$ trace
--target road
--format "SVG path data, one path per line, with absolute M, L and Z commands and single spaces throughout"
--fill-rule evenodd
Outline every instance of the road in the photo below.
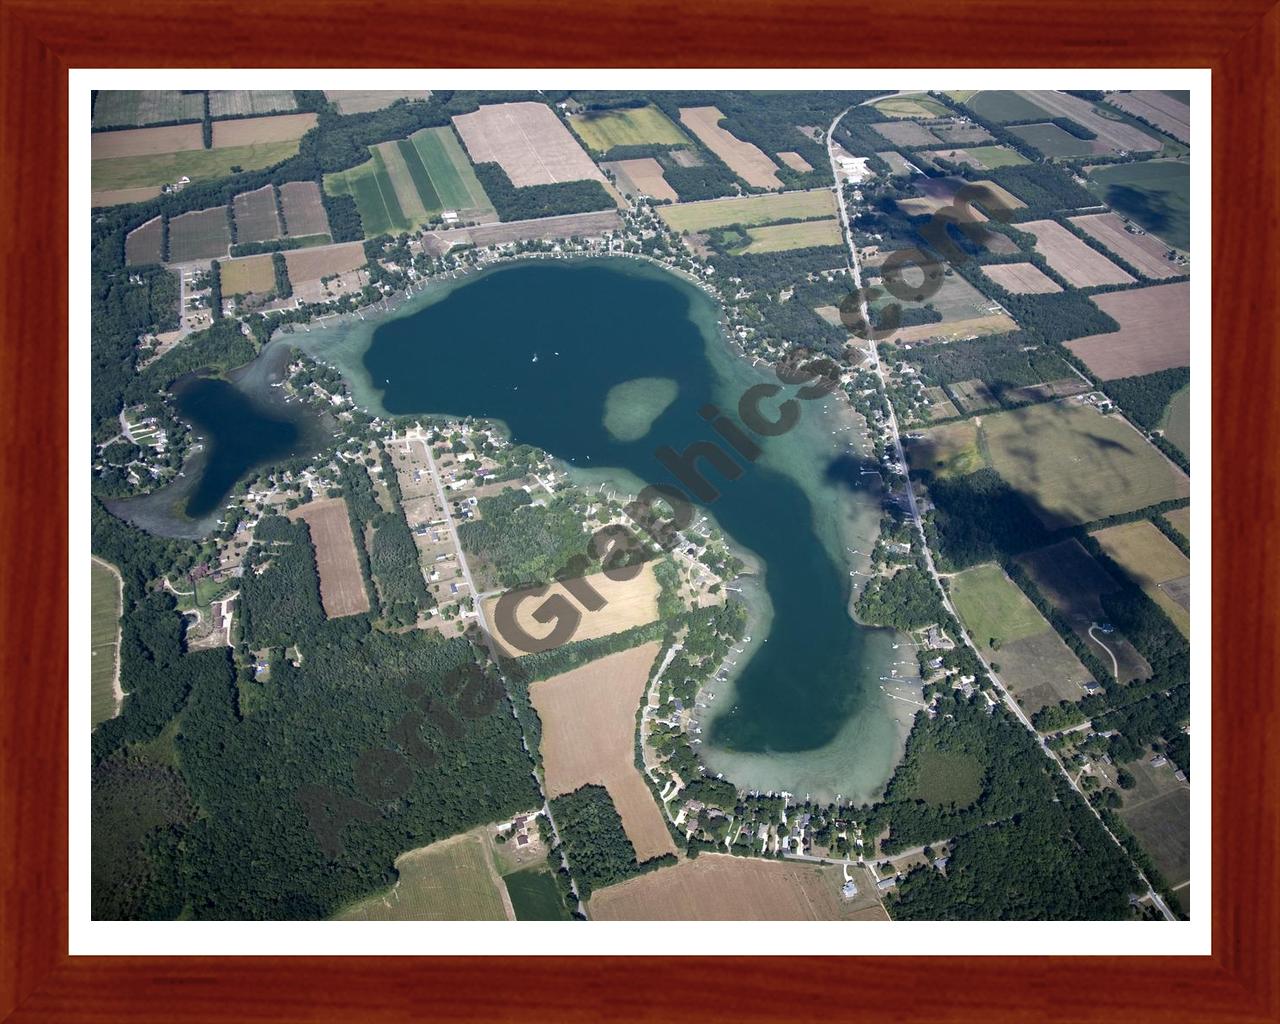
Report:
M 1096 808 L 1091 804 L 1058 756 L 1049 747 L 962 626 L 960 632 L 961 641 L 969 647 L 993 682 L 1004 704 L 1033 736 L 1042 751 L 1057 767 L 1063 778 L 1081 797 L 1112 840 L 1124 851 L 1124 846 L 1108 827 Z M 859 298 L 859 310 L 862 321 L 870 329 L 871 321 L 862 282 L 856 244 L 850 227 L 847 206 L 834 147 L 834 132 L 840 120 L 848 113 L 847 108 L 832 121 L 827 133 L 827 148 L 840 215 L 841 225 L 849 252 L 851 276 Z M 928 570 L 940 595 L 943 606 L 957 621 L 961 622 L 942 583 L 924 532 L 922 520 L 911 477 L 907 471 L 905 490 L 909 510 Z M 887 424 L 897 462 L 906 470 L 907 464 L 895 411 L 889 402 Z M 1175 918 L 1138 866 L 1132 864 L 1147 891 L 1147 896 L 1158 908 L 1168 921 Z M 875 341 L 868 342 L 870 364 L 885 391 L 888 384 Z
M 1089 627 L 1088 632 L 1089 637 L 1110 656 L 1113 666 L 1113 675 L 1117 682 L 1120 682 L 1117 659 L 1114 653 L 1094 632 L 1097 627 L 1095 622 Z
M 405 439 L 410 444 L 415 441 L 422 445 L 444 514 L 454 541 L 459 565 L 471 595 L 477 622 L 493 661 L 503 681 L 515 717 L 515 704 L 511 696 L 511 687 L 502 670 L 501 655 L 485 622 L 482 595 L 475 585 L 433 454 L 425 439 L 420 436 Z M 557 843 L 562 862 L 570 874 L 574 894 L 579 898 L 578 911 L 586 918 L 585 907 L 578 893 L 576 881 L 572 881 L 572 871 L 551 810 L 550 801 L 543 780 L 535 770 L 533 774 L 544 801 L 543 809 Z M 530 756 L 535 757 L 522 728 L 522 744 Z

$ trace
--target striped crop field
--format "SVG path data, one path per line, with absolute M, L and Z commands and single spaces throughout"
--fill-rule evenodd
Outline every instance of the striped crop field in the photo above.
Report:
M 466 219 L 477 219 L 493 216 L 493 208 L 456 136 L 450 127 L 425 128 L 413 134 L 410 138 L 442 209 L 458 211 Z

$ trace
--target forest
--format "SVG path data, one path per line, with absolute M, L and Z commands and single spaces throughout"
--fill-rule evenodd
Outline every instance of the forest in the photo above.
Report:
M 462 523 L 458 529 L 459 539 L 466 551 L 492 566 L 499 582 L 505 587 L 546 583 L 557 577 L 568 566 L 579 568 L 571 575 L 584 575 L 595 561 L 588 553 L 589 537 L 570 500 L 562 495 L 553 496 L 544 504 L 534 504 L 528 492 L 519 488 L 508 488 L 497 495 L 479 499 L 480 519 Z
M 550 800 L 551 810 L 582 899 L 587 900 L 593 891 L 622 881 L 637 874 L 676 862 L 674 855 L 666 854 L 642 863 L 637 863 L 635 849 L 625 832 L 620 818 L 605 788 L 598 785 L 585 785 L 574 791 Z
M 1158 429 L 1168 405 L 1174 394 L 1190 383 L 1190 369 L 1186 367 L 1176 367 L 1141 376 L 1120 378 L 1103 382 L 1102 388 L 1121 410 L 1141 426 L 1149 430 Z
M 476 176 L 502 221 L 514 221 L 612 209 L 616 208 L 616 203 L 602 184 L 596 180 L 568 181 L 516 188 L 498 163 L 477 163 L 475 167 Z

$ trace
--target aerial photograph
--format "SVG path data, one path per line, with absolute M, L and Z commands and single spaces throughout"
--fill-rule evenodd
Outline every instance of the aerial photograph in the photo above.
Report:
M 71 692 L 90 760 L 88 907 L 95 921 L 1189 921 L 1191 909 L 1191 95 L 1185 90 L 744 91 L 663 90 L 94 90 L 91 101 L 88 359 L 72 369 L 90 379 L 91 653 Z

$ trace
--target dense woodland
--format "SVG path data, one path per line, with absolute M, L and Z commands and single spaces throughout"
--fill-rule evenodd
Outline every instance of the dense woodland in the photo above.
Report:
M 571 565 L 576 569 L 568 575 L 584 575 L 595 562 L 588 552 L 589 535 L 583 530 L 581 516 L 575 512 L 571 500 L 561 494 L 548 498 L 545 504 L 535 504 L 527 491 L 510 487 L 497 495 L 479 500 L 480 519 L 466 522 L 459 527 L 459 539 L 468 553 L 481 559 L 490 566 L 503 586 L 548 583 Z
M 550 801 L 551 810 L 582 899 L 588 899 L 594 890 L 614 884 L 634 875 L 674 863 L 676 858 L 669 853 L 638 864 L 634 847 L 624 831 L 621 820 L 605 788 L 598 785 L 587 785 Z

